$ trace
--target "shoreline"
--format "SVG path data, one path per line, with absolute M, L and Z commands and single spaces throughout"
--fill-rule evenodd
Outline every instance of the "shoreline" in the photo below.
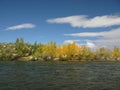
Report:
M 0 61 L 4 62 L 8 62 L 6 61 L 11 62 L 15 62 L 13 61 L 20 62 L 84 62 L 82 63 L 87 62 L 120 62 L 120 61 L 114 60 L 94 60 L 90 61 L 89 59 L 89 61 L 83 60 L 56 60 L 58 61 L 52 60 L 40 60 L 42 61 L 38 60 L 34 61 L 36 60 L 0 60 Z

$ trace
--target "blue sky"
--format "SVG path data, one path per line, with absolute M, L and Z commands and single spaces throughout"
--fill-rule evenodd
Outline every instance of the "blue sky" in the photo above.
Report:
M 96 47 L 103 46 L 107 47 L 112 46 L 119 46 L 120 44 L 119 38 L 120 38 L 118 34 L 120 31 L 120 0 L 0 0 L 0 42 L 13 42 L 17 39 L 15 38 L 23 37 L 27 42 L 32 43 L 36 41 L 42 43 L 46 43 L 50 41 L 55 41 L 59 44 L 66 43 L 64 42 L 70 43 L 75 40 L 78 44 L 85 44 L 91 47 Z M 117 36 L 115 37 L 109 37 L 111 36 Z M 113 35 L 110 34 L 112 33 Z

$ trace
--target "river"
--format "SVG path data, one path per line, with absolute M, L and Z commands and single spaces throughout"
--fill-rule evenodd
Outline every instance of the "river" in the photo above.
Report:
M 39 62 L 35 61 L 27 62 L 6 61 L 0 61 L 0 90 L 120 90 L 120 62 Z

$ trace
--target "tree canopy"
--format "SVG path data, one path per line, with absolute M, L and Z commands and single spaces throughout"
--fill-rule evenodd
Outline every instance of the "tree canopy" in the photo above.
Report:
M 0 43 L 0 60 L 17 60 L 21 59 L 34 60 L 57 60 L 72 61 L 76 60 L 80 61 L 84 60 L 85 61 L 120 61 L 120 49 L 118 47 L 114 47 L 114 49 L 112 50 L 104 48 L 97 48 L 96 50 L 92 50 L 84 45 L 81 46 L 74 42 L 70 44 L 66 44 L 60 45 L 56 44 L 56 42 L 50 42 L 46 44 L 43 44 L 35 42 L 34 44 L 30 44 L 25 42 L 23 38 L 17 38 L 15 42 L 13 43 Z

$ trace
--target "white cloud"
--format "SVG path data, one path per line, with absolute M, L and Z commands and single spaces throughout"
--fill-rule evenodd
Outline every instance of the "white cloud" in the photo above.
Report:
M 50 23 L 55 23 L 62 24 L 66 23 L 71 25 L 72 27 L 76 27 L 91 28 L 106 27 L 117 25 L 120 25 L 120 16 L 114 15 L 110 15 L 98 16 L 91 18 L 89 18 L 85 15 L 77 15 L 75 16 L 71 16 L 59 18 L 48 19 L 47 22 Z
M 68 43 L 72 44 L 74 42 L 79 42 L 81 40 L 65 40 L 64 43 Z
M 92 48 L 96 48 L 96 45 L 95 44 L 91 42 L 87 42 L 86 45 L 87 47 Z
M 115 39 L 105 38 L 104 39 L 100 39 L 100 40 L 93 41 L 97 47 L 101 47 L 110 48 L 110 49 L 115 47 L 115 46 L 120 48 L 120 40 L 119 39 Z
M 68 34 L 64 34 L 64 36 L 69 36 L 82 37 L 91 37 L 100 36 L 102 34 L 98 33 L 96 33 L 92 32 L 94 33 L 86 32 L 84 33 L 76 33 Z
M 63 35 L 68 36 L 82 37 L 95 37 L 100 36 L 104 38 L 109 38 L 113 39 L 114 38 L 115 39 L 120 38 L 120 28 L 116 28 L 118 29 L 113 29 L 109 31 L 97 32 L 91 32 L 79 33 L 65 34 Z
M 8 28 L 5 29 L 7 30 L 16 30 L 23 29 L 34 28 L 36 26 L 33 24 L 29 23 L 26 23 L 18 25 L 8 27 Z
M 95 43 L 89 40 L 81 40 L 83 41 L 80 40 L 65 40 L 64 43 L 71 44 L 75 42 L 77 42 L 75 43 L 79 46 L 86 45 L 87 47 L 92 49 L 98 47 L 94 44 Z M 83 42 L 84 41 L 85 42 L 80 44 L 79 42 Z
M 89 46 L 91 44 L 91 46 L 93 46 L 94 47 L 94 45 L 98 47 L 108 47 L 108 48 L 113 48 L 114 46 L 120 47 L 120 27 L 116 29 L 113 29 L 108 31 L 103 31 L 103 32 L 85 32 L 85 33 L 73 33 L 73 34 L 65 34 L 65 36 L 74 36 L 74 37 L 99 37 L 100 36 L 101 38 L 98 39 L 99 40 L 91 41 L 91 43 L 89 43 L 87 42 L 87 44 L 85 44 Z M 92 45 L 91 43 L 93 43 L 94 42 L 94 45 Z

